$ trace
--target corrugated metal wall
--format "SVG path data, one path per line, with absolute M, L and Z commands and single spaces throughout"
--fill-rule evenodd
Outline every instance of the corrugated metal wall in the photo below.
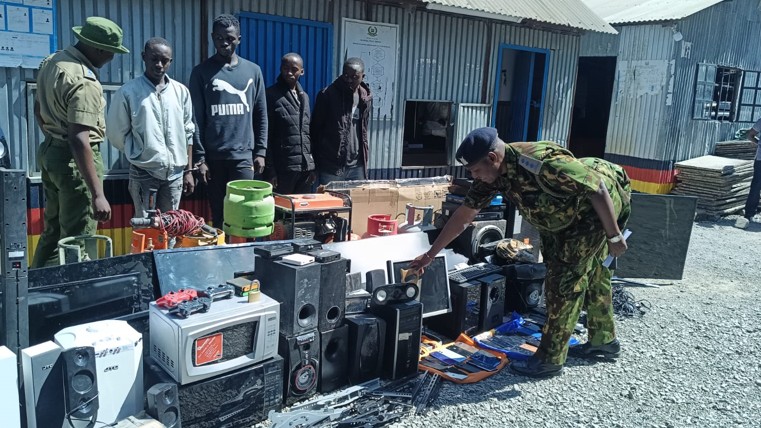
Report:
M 677 68 L 675 79 L 675 98 L 673 120 L 669 130 L 668 138 L 672 158 L 677 161 L 712 153 L 716 142 L 731 139 L 736 130 L 752 126 L 752 122 L 726 122 L 698 120 L 692 118 L 697 63 L 706 63 L 739 68 L 745 70 L 761 71 L 761 45 L 758 34 L 761 27 L 761 13 L 758 0 L 737 0 L 730 2 L 723 2 L 685 19 L 678 23 L 676 28 L 684 35 L 684 41 L 692 44 L 689 56 L 683 58 L 680 50 L 675 53 Z
M 586 32 L 581 38 L 580 56 L 585 57 L 594 57 L 617 56 L 619 48 L 619 35 L 593 32 Z
M 675 43 L 670 28 L 659 25 L 621 26 L 620 30 L 620 44 L 607 138 L 606 153 L 656 160 L 668 160 L 670 153 L 663 147 L 667 137 L 667 125 L 671 108 L 667 103 L 668 75 L 674 71 L 671 62 L 674 55 Z

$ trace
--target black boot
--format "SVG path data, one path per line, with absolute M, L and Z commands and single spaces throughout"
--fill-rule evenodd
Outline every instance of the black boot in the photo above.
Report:
M 544 362 L 541 358 L 535 355 L 526 360 L 518 360 L 510 362 L 509 369 L 514 373 L 525 376 L 537 378 L 543 378 L 555 376 L 561 374 L 563 369 L 562 365 L 553 364 Z
M 621 352 L 621 348 L 619 340 L 614 338 L 614 340 L 606 344 L 594 346 L 588 342 L 582 345 L 569 348 L 568 355 L 569 357 L 582 358 L 607 358 L 614 359 L 619 357 Z

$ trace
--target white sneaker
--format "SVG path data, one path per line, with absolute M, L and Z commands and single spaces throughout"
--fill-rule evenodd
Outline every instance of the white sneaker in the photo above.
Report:
M 750 220 L 744 217 L 741 217 L 736 220 L 734 227 L 741 229 L 745 229 L 747 228 L 750 221 Z

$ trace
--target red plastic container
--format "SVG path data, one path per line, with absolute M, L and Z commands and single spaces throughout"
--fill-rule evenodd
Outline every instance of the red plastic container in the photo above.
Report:
M 364 235 L 368 237 L 375 236 L 381 236 L 396 235 L 398 230 L 398 224 L 396 220 L 391 218 L 391 216 L 386 214 L 374 214 L 369 216 L 368 215 L 367 228 L 367 233 Z

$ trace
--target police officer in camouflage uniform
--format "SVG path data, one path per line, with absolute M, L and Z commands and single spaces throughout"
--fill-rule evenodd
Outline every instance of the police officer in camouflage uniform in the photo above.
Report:
M 44 221 L 45 227 L 35 252 L 32 267 L 38 268 L 57 261 L 57 244 L 60 239 L 72 236 L 95 234 L 98 221 L 105 222 L 111 218 L 111 209 L 103 191 L 102 180 L 104 168 L 99 146 L 105 137 L 105 101 L 101 85 L 98 80 L 98 70 L 113 59 L 114 54 L 130 52 L 122 45 L 123 33 L 119 26 L 104 17 L 88 17 L 84 26 L 72 27 L 74 34 L 79 42 L 46 58 L 41 65 L 37 79 L 37 96 L 35 104 L 35 116 L 46 138 L 38 151 L 45 201 Z
M 583 305 L 587 306 L 589 338 L 588 344 L 571 349 L 572 356 L 617 358 L 621 348 L 615 334 L 612 306 L 611 271 L 602 264 L 607 255 L 619 256 L 627 250 L 627 244 L 621 232 L 630 215 L 630 184 L 625 172 L 618 166 L 597 158 L 576 159 L 569 151 L 551 142 L 521 143 L 506 144 L 499 139 L 495 128 L 481 128 L 470 133 L 457 151 L 457 159 L 466 166 L 475 180 L 463 204 L 452 216 L 429 251 L 415 259 L 412 268 L 423 268 L 431 262 L 432 258 L 471 223 L 480 209 L 486 207 L 497 193 L 503 193 L 519 210 L 523 218 L 539 230 L 542 248 L 548 272 L 545 282 L 547 317 L 539 349 L 529 360 L 511 362 L 511 371 L 536 378 L 560 374 L 568 352 L 568 342 Z

